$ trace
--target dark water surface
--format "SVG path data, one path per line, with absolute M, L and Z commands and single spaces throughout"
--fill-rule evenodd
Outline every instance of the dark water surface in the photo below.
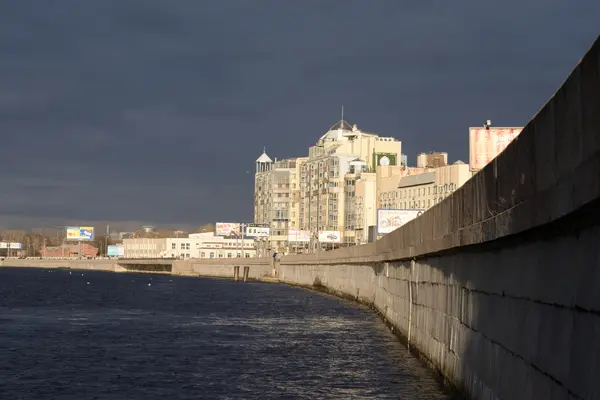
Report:
M 0 268 L 0 399 L 120 399 L 167 400 L 182 399 L 447 399 L 429 370 L 407 352 L 371 311 L 332 297 L 278 284 L 161 276 L 53 270 Z

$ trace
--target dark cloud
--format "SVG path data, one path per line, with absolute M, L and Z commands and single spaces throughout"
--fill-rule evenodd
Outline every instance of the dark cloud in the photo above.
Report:
M 544 0 L 492 2 L 404 1 L 273 1 L 110 0 L 96 1 L 64 0 L 55 1 L 7 0 L 0 15 L 0 170 L 0 224 L 35 225 L 65 221 L 140 221 L 167 224 L 191 224 L 228 219 L 252 219 L 252 174 L 247 174 L 265 144 L 272 157 L 302 156 L 319 135 L 339 118 L 342 103 L 347 119 L 366 130 L 399 138 L 411 161 L 419 151 L 446 150 L 452 159 L 467 159 L 467 127 L 491 118 L 498 125 L 524 125 L 558 87 L 598 34 L 600 3 L 590 0 L 571 2 Z

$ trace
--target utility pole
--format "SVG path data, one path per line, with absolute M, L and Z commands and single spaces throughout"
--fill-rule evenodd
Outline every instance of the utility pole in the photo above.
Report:
M 105 243 L 105 251 L 104 255 L 107 256 L 108 254 L 108 242 L 110 235 L 110 226 L 111 225 L 107 224 L 107 229 Z

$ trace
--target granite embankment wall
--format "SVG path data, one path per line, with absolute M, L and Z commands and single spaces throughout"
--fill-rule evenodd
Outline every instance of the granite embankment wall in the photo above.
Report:
M 241 279 L 244 266 L 249 267 L 249 279 L 257 279 L 273 275 L 273 269 L 270 258 L 266 258 L 256 258 L 208 259 L 185 261 L 178 261 L 174 263 L 172 273 L 177 275 L 232 278 L 234 275 L 234 267 L 239 265 L 240 269 L 239 273 Z
M 317 283 L 333 291 L 372 303 L 388 320 L 447 380 L 474 399 L 600 399 L 600 271 L 600 43 L 598 39 L 560 89 L 527 125 L 517 139 L 496 159 L 447 199 L 400 229 L 372 244 L 311 255 L 284 257 L 279 268 L 279 278 L 288 283 L 310 285 Z
M 6 259 L 1 261 L 0 262 L 0 267 L 18 267 L 41 268 L 66 268 L 88 270 L 119 272 L 125 271 L 113 260 L 62 260 L 40 259 Z
M 249 279 L 257 279 L 273 275 L 273 269 L 270 258 L 251 258 L 239 259 L 233 258 L 231 259 L 176 260 L 105 260 L 101 259 L 93 260 L 62 260 L 40 259 L 9 259 L 0 261 L 0 267 L 59 268 L 64 268 L 118 272 L 165 273 L 170 273 L 176 275 L 233 278 L 235 266 L 239 266 L 239 277 L 243 278 L 243 271 L 245 266 L 249 267 Z M 159 267 L 168 267 L 168 272 Z

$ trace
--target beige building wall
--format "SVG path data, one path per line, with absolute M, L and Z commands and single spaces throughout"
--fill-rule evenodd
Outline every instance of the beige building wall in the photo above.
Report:
M 377 196 L 376 187 L 376 173 L 361 173 L 356 182 L 356 221 L 354 227 L 354 239 L 357 245 L 367 243 L 368 239 L 368 227 L 376 225 Z
M 124 258 L 160 258 L 164 257 L 166 247 L 167 239 L 161 238 L 136 238 L 132 239 L 123 239 Z
M 382 189 L 378 193 L 378 208 L 405 209 L 428 209 L 441 201 L 465 183 L 471 176 L 468 164 L 459 161 L 454 164 L 434 169 L 428 169 L 421 173 L 401 176 L 394 189 L 393 186 L 395 180 L 390 177 L 386 177 L 382 178 L 382 182 L 378 182 L 378 186 Z
M 437 168 L 448 165 L 448 154 L 444 152 L 429 152 L 427 153 L 420 153 L 417 157 L 417 168 Z

